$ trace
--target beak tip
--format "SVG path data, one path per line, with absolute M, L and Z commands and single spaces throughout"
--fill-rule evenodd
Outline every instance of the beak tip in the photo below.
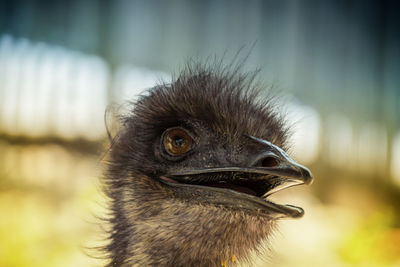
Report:
M 310 170 L 308 168 L 304 167 L 303 166 L 302 170 L 301 170 L 304 181 L 304 183 L 308 185 L 312 184 L 314 179 L 312 174 Z
M 298 219 L 298 218 L 302 218 L 304 216 L 304 212 L 305 213 L 303 208 L 298 207 L 290 205 L 286 205 L 291 207 L 294 208 L 292 213 L 291 214 L 291 218 Z

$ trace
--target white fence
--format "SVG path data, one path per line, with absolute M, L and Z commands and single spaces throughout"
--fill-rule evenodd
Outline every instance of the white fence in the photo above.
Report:
M 38 137 L 55 135 L 64 138 L 83 138 L 93 140 L 103 137 L 105 133 L 104 119 L 104 113 L 110 98 L 119 104 L 128 99 L 132 99 L 139 91 L 152 86 L 159 80 L 167 78 L 164 73 L 127 66 L 122 66 L 116 70 L 113 77 L 106 62 L 98 56 L 84 54 L 48 44 L 32 42 L 26 39 L 15 39 L 8 35 L 0 37 L 0 132 L 12 135 L 20 135 L 32 137 Z

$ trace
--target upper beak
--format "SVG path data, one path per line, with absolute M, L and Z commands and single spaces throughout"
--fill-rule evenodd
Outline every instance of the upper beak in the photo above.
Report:
M 209 183 L 209 177 L 205 178 L 203 176 L 208 174 L 223 173 L 239 173 L 251 175 L 252 174 L 260 179 L 267 179 L 271 187 L 269 188 L 268 195 L 290 186 L 302 184 L 311 184 L 313 180 L 312 174 L 309 169 L 290 158 L 284 150 L 268 141 L 251 136 L 247 136 L 253 141 L 251 145 L 248 149 L 251 150 L 248 158 L 244 157 L 242 163 L 235 166 L 223 167 L 217 167 L 194 169 L 192 169 L 170 173 L 165 175 L 171 177 L 180 182 L 187 183 Z M 239 174 L 238 176 L 234 176 L 230 179 L 241 179 Z
M 295 182 L 303 184 L 311 184 L 313 180 L 313 177 L 309 169 L 290 158 L 284 150 L 268 141 L 251 136 L 247 136 L 253 140 L 257 148 L 261 152 L 256 153 L 254 157 L 250 163 L 250 167 L 255 167 L 261 171 L 276 176 L 293 180 Z

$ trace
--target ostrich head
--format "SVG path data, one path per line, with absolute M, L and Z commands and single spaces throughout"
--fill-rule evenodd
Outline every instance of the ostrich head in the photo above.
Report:
M 295 218 L 303 216 L 303 210 L 298 207 L 273 203 L 267 199 L 271 193 L 298 184 L 308 184 L 313 180 L 309 170 L 293 161 L 285 152 L 286 146 L 287 130 L 281 117 L 277 115 L 270 100 L 262 100 L 259 95 L 260 87 L 252 81 L 255 76 L 220 68 L 201 66 L 187 67 L 173 83 L 160 85 L 151 89 L 134 104 L 130 114 L 123 119 L 123 124 L 110 149 L 110 163 L 106 179 L 108 186 L 107 193 L 111 200 L 111 222 L 110 242 L 106 249 L 110 255 L 110 266 L 219 266 L 247 260 L 251 251 L 257 249 L 262 241 L 267 240 L 278 218 L 286 217 Z

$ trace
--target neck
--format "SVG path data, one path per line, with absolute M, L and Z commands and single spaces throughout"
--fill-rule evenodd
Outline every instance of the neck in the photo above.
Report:
M 257 248 L 262 240 L 268 237 L 274 222 L 261 218 L 248 215 L 242 212 L 234 212 L 218 207 L 207 205 L 192 204 L 175 199 L 168 189 L 164 187 L 149 177 L 139 175 L 125 180 L 132 181 L 131 185 L 118 189 L 112 190 L 111 196 L 113 200 L 113 217 L 110 221 L 113 225 L 113 232 L 108 249 L 112 258 L 109 266 L 220 266 L 225 264 L 229 266 L 237 260 L 246 262 L 251 251 Z

